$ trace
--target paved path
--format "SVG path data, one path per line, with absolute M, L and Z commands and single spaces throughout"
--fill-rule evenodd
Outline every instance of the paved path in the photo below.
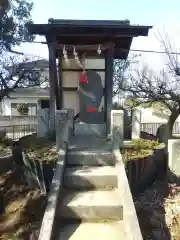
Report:
M 57 210 L 56 233 L 53 240 L 90 240 L 99 238 L 105 240 L 125 240 L 126 236 L 123 223 L 123 212 L 122 199 L 117 188 L 118 184 L 115 162 L 112 154 L 110 141 L 108 142 L 92 135 L 90 136 L 76 136 L 71 139 L 67 155 L 67 164 L 63 179 L 63 192 L 61 196 L 61 200 L 58 204 Z

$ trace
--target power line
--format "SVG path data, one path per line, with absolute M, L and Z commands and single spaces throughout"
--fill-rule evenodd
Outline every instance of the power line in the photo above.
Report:
M 120 48 L 118 49 L 124 52 L 134 52 L 147 53 L 162 54 L 178 55 L 180 55 L 180 52 L 171 52 L 159 51 L 153 50 L 137 49 L 129 49 L 129 50 L 125 48 Z M 42 41 L 29 41 L 17 40 L 18 42 L 25 43 L 29 43 L 33 44 L 31 43 L 38 44 L 44 44 L 42 45 L 48 44 L 48 42 Z M 29 54 L 28 54 L 14 50 L 11 50 L 11 53 L 22 55 L 37 57 L 40 57 L 35 55 Z
M 46 44 L 49 42 L 43 41 L 32 41 L 20 40 L 16 40 L 16 42 L 25 43 L 31 43 L 42 44 Z
M 33 57 L 43 59 L 45 59 L 45 57 L 35 55 L 27 53 L 21 52 L 15 50 L 12 50 L 8 52 L 11 53 L 19 55 Z
M 148 50 L 143 50 L 135 49 L 131 49 L 128 51 L 141 52 L 151 53 L 164 54 L 179 55 L 180 55 L 180 52 L 166 52 L 162 51 Z
M 163 54 L 167 54 L 176 55 L 180 55 L 180 52 L 172 52 L 158 51 L 154 50 L 138 49 L 130 49 L 130 50 L 123 48 L 119 48 L 117 49 L 121 50 L 125 52 L 130 52 L 128 51 L 135 52 L 141 52 L 148 53 Z M 42 45 L 48 44 L 48 42 L 42 41 L 31 41 L 33 42 L 29 41 L 26 41 L 18 40 L 18 42 L 25 43 L 31 43 L 40 44 L 44 44 Z
M 180 55 L 180 52 L 167 52 L 169 53 L 161 51 L 147 50 L 131 49 L 130 50 L 124 49 L 119 49 L 123 51 L 134 52 L 141 52 L 141 53 L 143 52 L 148 53 L 163 54 L 179 55 Z M 27 53 L 16 51 L 15 50 L 11 50 L 10 53 L 13 53 L 18 55 L 27 56 L 35 57 L 40 58 L 46 58 L 44 57 L 43 57 Z

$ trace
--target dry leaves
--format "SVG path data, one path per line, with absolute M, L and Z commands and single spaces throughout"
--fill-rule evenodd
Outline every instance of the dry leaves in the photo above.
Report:
M 147 239 L 168 240 L 172 239 L 176 240 L 180 240 L 180 186 L 177 184 L 171 184 L 166 181 L 155 181 L 151 187 L 149 187 L 141 194 L 135 199 L 135 205 L 142 233 L 145 240 Z
M 40 226 L 41 221 L 44 211 L 45 203 L 46 199 L 44 195 L 37 189 L 31 189 L 27 187 L 19 177 L 15 169 L 13 169 L 0 177 L 0 188 L 1 206 L 3 205 L 2 213 L 0 217 L 0 239 L 6 240 L 15 239 L 25 239 L 29 240 L 33 236 L 32 231 L 35 231 L 37 236 L 38 229 Z

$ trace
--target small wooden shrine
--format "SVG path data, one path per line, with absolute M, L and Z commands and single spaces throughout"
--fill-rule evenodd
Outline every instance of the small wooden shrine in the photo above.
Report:
M 67 20 L 49 19 L 48 24 L 32 24 L 28 25 L 28 29 L 31 34 L 45 35 L 49 51 L 49 75 L 51 87 L 51 91 L 50 95 L 52 116 L 56 109 L 69 108 L 73 108 L 75 113 L 75 118 L 79 117 L 80 121 L 90 124 L 105 124 L 107 136 L 110 132 L 112 103 L 113 83 L 113 63 L 114 59 L 125 59 L 127 58 L 133 37 L 143 36 L 147 36 L 151 26 L 132 26 L 129 21 L 111 21 L 77 20 Z M 58 60 L 58 68 L 57 65 L 57 58 Z

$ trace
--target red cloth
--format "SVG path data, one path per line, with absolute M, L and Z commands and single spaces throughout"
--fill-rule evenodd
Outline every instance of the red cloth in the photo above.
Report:
M 96 112 L 97 111 L 97 107 L 95 106 L 91 106 L 89 107 L 90 106 L 86 107 L 86 112 Z
M 80 83 L 88 83 L 88 78 L 87 80 L 86 72 L 82 72 L 80 76 Z

